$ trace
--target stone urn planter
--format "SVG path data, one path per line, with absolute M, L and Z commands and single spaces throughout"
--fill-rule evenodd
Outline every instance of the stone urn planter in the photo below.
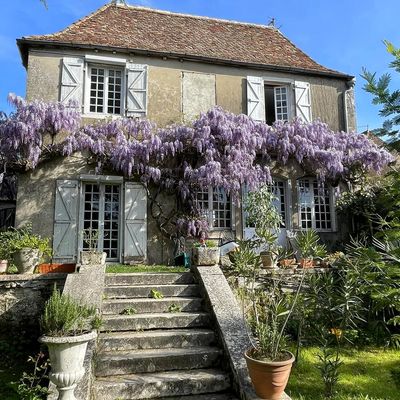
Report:
M 107 255 L 108 254 L 104 252 L 92 251 L 81 251 L 81 264 L 84 265 L 104 265 L 106 261 Z
M 40 250 L 36 248 L 23 248 L 16 251 L 13 256 L 15 265 L 16 265 L 19 274 L 33 274 L 35 267 L 39 264 L 41 256 Z
M 287 384 L 290 375 L 291 369 L 295 359 L 292 353 L 286 351 L 288 360 L 271 362 L 257 360 L 251 357 L 253 348 L 245 352 L 245 357 L 251 380 L 256 393 L 261 399 L 270 400 L 279 400 L 281 399 Z
M 215 265 L 219 264 L 220 258 L 220 251 L 219 247 L 194 247 L 193 250 L 193 261 L 194 265 L 202 266 L 206 266 Z
M 6 273 L 8 265 L 8 260 L 0 260 L 0 273 Z
M 55 384 L 59 393 L 58 400 L 76 400 L 74 393 L 74 389 L 85 374 L 85 370 L 83 364 L 87 348 L 88 342 L 98 337 L 96 331 L 91 332 L 75 336 L 56 337 L 46 336 L 41 336 L 38 341 L 48 346 L 51 366 L 51 371 L 49 377 L 50 381 Z

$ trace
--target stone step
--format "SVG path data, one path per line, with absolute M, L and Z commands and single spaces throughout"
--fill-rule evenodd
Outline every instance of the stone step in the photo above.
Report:
M 107 352 L 99 353 L 96 361 L 95 376 L 103 376 L 146 373 L 176 370 L 184 370 L 208 368 L 216 365 L 222 353 L 221 349 L 214 347 L 195 347 L 191 348 L 151 349 L 146 350 Z
M 129 315 L 103 315 L 103 325 L 101 329 L 103 331 L 137 331 L 157 329 L 166 329 L 189 328 L 207 327 L 210 321 L 209 314 L 204 312 L 182 313 L 153 313 Z
M 163 397 L 182 396 L 221 392 L 230 388 L 230 380 L 228 374 L 218 370 L 208 369 L 204 370 L 180 371 L 174 371 L 137 375 L 125 375 L 109 377 L 96 378 L 92 390 L 94 400 L 132 400 L 151 399 Z M 208 397 L 209 400 L 213 399 L 213 397 Z
M 204 329 L 182 329 L 180 330 L 165 330 L 138 332 L 123 332 L 103 333 L 99 335 L 98 344 L 98 349 L 100 352 L 105 351 L 132 350 L 147 349 L 183 348 L 201 346 L 209 346 L 215 344 L 215 335 L 212 330 Z
M 110 273 L 106 274 L 105 284 L 114 286 L 119 285 L 123 285 L 127 286 L 132 285 L 157 285 L 180 284 L 191 284 L 195 283 L 194 275 L 188 271 L 183 273 L 131 273 L 121 274 L 117 273 L 111 274 Z
M 134 299 L 117 299 L 103 300 L 102 311 L 103 315 L 114 314 L 120 314 L 124 312 L 124 310 L 129 311 L 133 314 L 146 313 L 153 313 L 170 312 L 169 309 L 171 305 L 179 306 L 181 312 L 198 311 L 202 310 L 202 298 L 186 297 L 165 297 L 162 299 L 140 298 Z
M 183 284 L 181 285 L 145 285 L 123 286 L 119 285 L 115 286 L 107 286 L 105 289 L 105 299 L 118 298 L 152 298 L 152 289 L 160 293 L 165 297 L 200 297 L 200 287 L 196 284 Z

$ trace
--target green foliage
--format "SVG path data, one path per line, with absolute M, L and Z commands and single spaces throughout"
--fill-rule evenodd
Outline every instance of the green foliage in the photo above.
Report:
M 50 392 L 49 391 L 47 386 L 48 382 L 48 376 L 50 365 L 49 360 L 45 357 L 43 353 L 39 353 L 36 357 L 29 357 L 27 362 L 33 364 L 33 371 L 29 373 L 24 372 L 19 382 L 13 382 L 12 385 L 19 396 L 20 400 L 45 400 Z
M 298 233 L 295 240 L 301 254 L 301 257 L 305 259 L 309 259 L 324 258 L 327 254 L 326 246 L 319 243 L 320 239 L 318 233 L 314 230 L 311 229 Z
M 39 235 L 33 234 L 31 224 L 28 224 L 23 227 L 18 229 L 12 228 L 6 231 L 0 232 L 0 251 L 2 258 L 10 260 L 15 252 L 24 248 L 38 249 L 42 255 L 46 255 L 50 256 L 52 252 L 49 243 L 49 239 L 43 238 Z
M 243 315 L 247 320 L 251 329 L 257 340 L 253 345 L 251 356 L 257 359 L 264 360 L 275 361 L 287 359 L 288 354 L 286 350 L 286 328 L 290 317 L 293 313 L 302 283 L 299 286 L 298 290 L 290 303 L 288 297 L 281 288 L 283 276 L 279 277 L 264 277 L 261 285 L 258 279 L 260 275 L 261 265 L 260 256 L 255 253 L 255 249 L 258 245 L 256 241 L 248 240 L 243 240 L 238 242 L 239 246 L 231 256 L 232 263 L 231 272 L 238 281 L 242 281 L 239 285 L 238 292 L 241 302 Z
M 161 292 L 155 289 L 151 289 L 150 296 L 151 297 L 155 299 L 162 299 L 164 296 Z
M 398 89 L 390 91 L 391 75 L 387 73 L 384 74 L 378 78 L 375 73 L 371 73 L 365 68 L 363 68 L 362 77 L 366 82 L 363 88 L 365 91 L 373 95 L 372 103 L 376 105 L 382 105 L 379 114 L 383 117 L 391 117 L 385 121 L 382 128 L 373 132 L 381 136 L 388 136 L 391 140 L 393 142 L 399 139 L 399 129 L 396 127 L 400 126 L 400 90 Z M 389 65 L 398 73 L 400 73 L 400 49 L 397 49 L 393 44 L 388 41 L 384 41 L 387 51 L 395 58 Z
M 90 229 L 85 229 L 82 231 L 83 241 L 87 246 L 89 252 L 94 252 L 98 251 L 99 231 L 96 229 L 88 228 Z
M 324 385 L 325 391 L 325 398 L 330 399 L 334 397 L 337 391 L 337 386 L 339 378 L 339 369 L 343 362 L 340 359 L 338 352 L 324 346 L 318 355 L 317 354 L 320 364 L 318 365 Z
M 135 308 L 131 307 L 132 308 L 127 308 L 121 311 L 120 314 L 121 315 L 133 315 L 137 314 L 137 310 Z
M 96 317 L 96 312 L 95 308 L 81 305 L 69 296 L 61 294 L 59 290 L 54 286 L 52 294 L 48 301 L 46 302 L 44 312 L 40 320 L 41 329 L 44 335 L 57 337 L 64 336 L 73 336 L 82 334 L 98 325 L 99 321 L 98 317 Z
M 168 312 L 171 313 L 177 313 L 182 312 L 182 307 L 180 305 L 173 303 L 168 307 Z
M 205 246 L 208 248 L 214 248 L 218 247 L 218 244 L 216 240 L 212 240 L 208 239 L 210 240 L 205 240 Z

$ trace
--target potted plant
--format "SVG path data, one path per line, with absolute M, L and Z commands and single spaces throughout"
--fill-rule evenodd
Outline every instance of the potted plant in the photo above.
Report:
M 315 230 L 310 229 L 305 231 L 300 232 L 296 237 L 295 241 L 300 253 L 300 259 L 299 263 L 301 268 L 313 268 L 316 264 L 315 259 L 323 259 L 327 254 L 326 246 L 319 243 L 319 236 Z
M 107 253 L 98 250 L 99 232 L 98 230 L 90 228 L 91 229 L 86 229 L 82 231 L 83 236 L 83 240 L 86 245 L 86 249 L 81 252 L 81 265 L 103 265 L 106 261 Z
M 101 325 L 101 321 L 97 315 L 95 309 L 80 304 L 67 295 L 63 295 L 54 287 L 53 293 L 45 305 L 45 309 L 40 321 L 41 328 L 43 335 L 39 338 L 39 342 L 48 346 L 51 366 L 50 379 L 57 387 L 59 394 L 58 399 L 76 400 L 73 392 L 77 384 L 84 375 L 85 371 L 83 364 L 88 342 L 96 338 L 97 334 L 96 329 Z
M 215 265 L 219 264 L 220 258 L 220 250 L 217 241 L 213 240 L 201 240 L 194 244 L 193 251 L 193 261 L 194 265 L 202 266 Z
M 280 267 L 285 268 L 294 268 L 296 265 L 296 260 L 294 256 L 294 252 L 292 250 L 288 249 L 282 247 L 279 251 L 278 254 L 278 262 Z
M 4 254 L 9 260 L 12 256 L 15 265 L 20 274 L 32 273 L 44 255 L 51 256 L 51 249 L 49 245 L 49 239 L 40 236 L 32 233 L 32 226 L 28 224 L 20 229 L 12 228 L 0 234 L 0 239 L 2 243 Z
M 9 241 L 7 239 L 7 232 L 1 232 L 0 235 L 0 273 L 5 273 L 7 272 L 8 264 L 8 260 L 11 258 L 10 245 Z
M 243 312 L 249 322 L 251 331 L 254 336 L 252 346 L 244 354 L 252 383 L 257 394 L 261 399 L 280 400 L 287 384 L 289 378 L 292 365 L 295 359 L 293 355 L 286 347 L 286 338 L 285 331 L 290 317 L 293 313 L 303 280 L 303 278 L 293 298 L 287 297 L 281 287 L 283 277 L 272 276 L 263 280 L 264 284 L 261 285 L 258 279 L 260 271 L 260 256 L 255 253 L 253 244 L 249 241 L 240 241 L 238 249 L 232 256 L 234 274 L 243 279 L 242 285 L 238 291 L 241 300 Z
M 275 197 L 271 191 L 270 187 L 265 185 L 257 191 L 248 193 L 245 205 L 245 210 L 247 214 L 247 224 L 250 226 L 254 226 L 256 237 L 255 239 L 259 244 L 261 260 L 265 268 L 276 268 L 277 266 L 278 256 L 281 246 L 278 245 L 278 233 L 280 228 L 283 223 L 281 215 L 277 210 L 274 204 Z

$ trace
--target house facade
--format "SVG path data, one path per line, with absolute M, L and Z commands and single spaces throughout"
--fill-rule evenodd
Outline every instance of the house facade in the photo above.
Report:
M 69 103 L 72 99 L 80 105 L 85 122 L 121 117 L 147 118 L 161 127 L 176 123 L 188 123 L 201 113 L 216 105 L 235 113 L 245 113 L 255 119 L 271 124 L 278 119 L 287 121 L 299 116 L 305 121 L 320 119 L 334 130 L 352 131 L 356 129 L 353 83 L 353 77 L 321 66 L 305 54 L 273 27 L 179 14 L 133 6 L 109 4 L 56 34 L 25 37 L 17 40 L 23 63 L 27 70 L 26 98 Z M 16 218 L 17 225 L 31 220 L 34 231 L 53 239 L 54 259 L 60 261 L 78 260 L 80 250 L 87 246 L 81 232 L 90 228 L 98 230 L 99 247 L 107 253 L 109 261 L 128 262 L 145 260 L 151 263 L 169 262 L 173 255 L 173 246 L 161 236 L 148 208 L 146 190 L 140 185 L 114 173 L 99 175 L 83 153 L 42 163 L 36 170 L 19 176 Z M 286 166 L 273 168 L 276 205 L 285 221 L 280 240 L 284 243 L 287 229 L 315 228 L 328 243 L 340 238 L 338 221 L 334 208 L 334 189 L 320 186 L 314 176 L 309 176 L 293 161 Z M 217 187 L 196 193 L 197 202 L 205 211 L 211 228 L 210 236 L 217 238 L 251 236 L 252 228 L 246 225 L 242 209 L 233 205 L 229 197 Z M 166 198 L 165 207 L 175 207 Z

